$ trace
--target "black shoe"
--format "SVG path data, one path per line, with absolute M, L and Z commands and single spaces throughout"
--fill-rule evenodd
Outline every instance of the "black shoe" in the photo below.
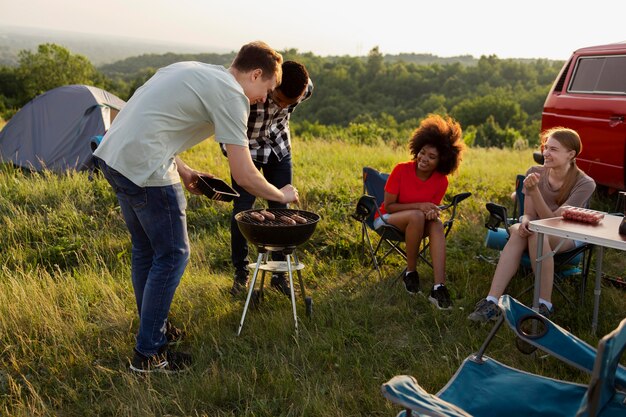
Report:
M 166 339 L 169 344 L 175 344 L 182 341 L 185 336 L 185 332 L 175 326 L 168 320 L 166 323 Z
M 496 321 L 500 317 L 501 313 L 499 306 L 495 303 L 486 299 L 481 299 L 476 305 L 474 311 L 468 315 L 468 319 L 475 322 L 481 323 L 485 323 L 489 321 Z
M 151 356 L 146 356 L 140 353 L 135 348 L 133 357 L 130 364 L 130 371 L 140 374 L 157 373 L 172 373 L 181 372 L 187 370 L 191 364 L 192 360 L 191 355 L 186 353 L 167 350 L 167 346 L 164 346 L 159 353 Z
M 436 289 L 431 289 L 429 300 L 431 303 L 435 305 L 438 309 L 443 310 L 448 310 L 452 309 L 452 303 L 450 295 L 446 287 L 442 284 Z
M 274 274 L 272 276 L 270 284 L 272 288 L 285 295 L 289 297 L 291 296 L 291 292 L 289 284 L 284 274 Z
M 420 291 L 419 280 L 419 276 L 417 271 L 413 271 L 406 274 L 403 278 L 403 280 L 406 291 L 412 294 L 418 294 Z
M 243 270 L 239 270 L 235 273 L 232 287 L 230 291 L 232 296 L 236 296 L 241 293 L 246 291 L 248 282 L 248 271 Z

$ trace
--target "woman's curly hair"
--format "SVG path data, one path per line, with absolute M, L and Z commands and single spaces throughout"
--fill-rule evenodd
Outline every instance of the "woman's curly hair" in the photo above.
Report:
M 413 133 L 409 143 L 409 148 L 414 160 L 425 145 L 430 145 L 437 149 L 439 156 L 439 161 L 436 170 L 442 174 L 447 175 L 455 172 L 458 168 L 462 159 L 462 154 L 465 149 L 465 145 L 462 139 L 462 130 L 460 124 L 448 116 L 444 117 L 437 115 L 431 114 L 421 121 L 420 125 Z

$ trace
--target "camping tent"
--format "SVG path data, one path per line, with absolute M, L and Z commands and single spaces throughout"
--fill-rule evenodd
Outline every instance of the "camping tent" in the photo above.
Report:
M 90 168 L 93 164 L 90 140 L 93 136 L 103 135 L 125 102 L 111 93 L 95 87 L 80 85 L 70 85 L 53 89 L 33 99 L 15 114 L 0 133 L 0 161 L 13 163 L 18 166 L 39 171 L 45 168 L 57 172 L 61 172 L 71 169 L 81 170 Z

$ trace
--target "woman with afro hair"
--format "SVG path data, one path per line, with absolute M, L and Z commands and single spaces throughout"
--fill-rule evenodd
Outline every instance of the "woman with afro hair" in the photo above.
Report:
M 439 217 L 440 213 L 439 206 L 447 190 L 448 184 L 448 175 L 456 171 L 460 164 L 465 146 L 462 139 L 462 130 L 459 123 L 450 118 L 437 115 L 429 115 L 412 134 L 409 145 L 409 149 L 412 156 L 412 160 L 397 164 L 392 171 L 385 185 L 384 201 L 380 208 L 381 217 L 376 218 L 374 224 L 375 228 L 381 227 L 385 222 L 394 226 L 404 232 L 407 256 L 407 266 L 403 280 L 407 292 L 414 294 L 420 292 L 419 277 L 416 268 L 420 244 L 423 238 L 429 238 L 434 277 L 434 284 L 430 292 L 429 300 L 439 309 L 451 309 L 452 302 L 445 284 L 446 243 L 443 225 Z

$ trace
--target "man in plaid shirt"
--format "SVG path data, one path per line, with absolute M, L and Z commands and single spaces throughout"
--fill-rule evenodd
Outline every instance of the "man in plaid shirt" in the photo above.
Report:
M 282 64 L 283 75 L 281 84 L 270 94 L 265 102 L 251 105 L 247 132 L 252 160 L 257 168 L 262 172 L 267 181 L 279 189 L 292 182 L 292 167 L 289 119 L 296 106 L 312 96 L 313 85 L 304 66 L 294 61 L 287 61 Z M 235 199 L 231 220 L 231 259 L 235 268 L 235 273 L 231 294 L 236 295 L 246 289 L 248 278 L 248 246 L 235 221 L 235 214 L 252 208 L 256 197 L 239 186 L 231 176 L 232 187 L 241 195 Z M 290 291 L 284 272 L 272 275 L 271 286 L 289 297 Z M 272 201 L 268 201 L 269 208 L 286 208 L 287 205 Z M 281 253 L 272 253 L 273 260 L 280 261 L 285 259 Z M 222 152 L 226 155 L 225 149 L 222 145 Z

